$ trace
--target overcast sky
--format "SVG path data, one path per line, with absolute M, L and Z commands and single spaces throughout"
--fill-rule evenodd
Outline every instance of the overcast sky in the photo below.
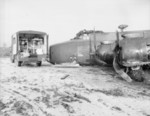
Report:
M 83 29 L 92 30 L 90 29 L 102 30 L 107 32 L 111 31 L 115 31 L 120 24 L 129 24 L 128 30 L 135 30 L 150 29 L 150 0 L 0 0 L 0 46 L 7 42 L 7 46 L 10 46 L 11 35 L 20 30 L 34 30 L 41 31 L 45 32 L 49 34 L 49 43 L 52 44 L 68 40 L 74 37 L 77 32 Z

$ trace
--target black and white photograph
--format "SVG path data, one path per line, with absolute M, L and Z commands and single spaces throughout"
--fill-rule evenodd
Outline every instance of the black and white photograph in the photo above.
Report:
M 0 116 L 150 116 L 150 0 L 0 0 Z

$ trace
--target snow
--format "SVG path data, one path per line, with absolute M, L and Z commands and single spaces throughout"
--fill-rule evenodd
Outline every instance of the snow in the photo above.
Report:
M 69 68 L 60 67 L 44 62 L 42 66 L 38 67 L 34 64 L 28 65 L 24 65 L 18 68 L 17 65 L 10 62 L 9 58 L 1 58 L 0 61 L 1 65 L 0 66 L 0 116 L 63 116 L 146 116 L 150 115 L 150 86 L 143 83 L 139 83 L 135 82 L 129 83 L 116 77 L 116 73 L 114 71 L 111 67 L 89 66 L 82 66 L 74 68 L 68 67 Z

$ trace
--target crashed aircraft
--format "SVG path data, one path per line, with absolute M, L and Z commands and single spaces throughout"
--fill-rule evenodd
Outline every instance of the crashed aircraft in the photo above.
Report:
M 118 26 L 121 30 L 121 32 L 112 32 L 92 31 L 88 31 L 84 30 L 81 32 L 77 34 L 80 35 L 71 40 L 66 42 L 50 46 L 50 50 L 49 52 L 50 58 L 50 62 L 54 64 L 57 64 L 67 62 L 71 62 L 75 61 L 82 65 L 89 65 L 96 64 L 105 65 L 109 65 L 113 66 L 116 72 L 124 79 L 129 82 L 133 80 L 138 81 L 144 81 L 145 77 L 144 74 L 146 69 L 150 68 L 150 30 L 134 31 L 122 31 L 128 26 L 124 25 Z

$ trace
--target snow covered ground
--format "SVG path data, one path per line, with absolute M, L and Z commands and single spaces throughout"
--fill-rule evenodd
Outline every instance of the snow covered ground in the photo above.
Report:
M 44 62 L 42 66 L 40 67 L 35 66 L 35 64 L 27 65 L 23 65 L 22 67 L 18 67 L 14 64 L 10 62 L 9 58 L 0 58 L 0 116 L 150 116 L 150 85 L 146 85 L 143 83 L 131 82 L 133 83 L 128 83 L 121 79 L 116 77 L 114 70 L 110 67 L 90 66 L 83 66 L 76 68 L 72 68 L 58 67 L 54 65 Z

